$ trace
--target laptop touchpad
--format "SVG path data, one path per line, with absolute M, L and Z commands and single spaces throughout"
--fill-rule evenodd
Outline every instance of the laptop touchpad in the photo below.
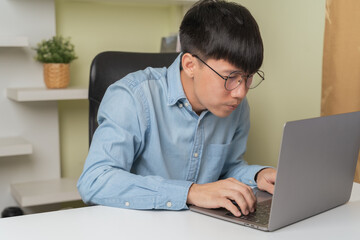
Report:
M 254 188 L 253 191 L 257 199 L 257 201 L 258 203 L 266 201 L 272 198 L 273 195 L 265 191 L 262 191 L 257 188 Z

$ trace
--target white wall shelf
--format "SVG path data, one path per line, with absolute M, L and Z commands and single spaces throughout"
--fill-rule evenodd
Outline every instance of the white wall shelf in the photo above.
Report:
M 63 202 L 82 200 L 77 190 L 76 185 L 77 181 L 72 179 L 60 178 L 62 179 L 57 179 L 41 181 L 19 183 L 11 184 L 11 190 L 12 194 L 21 207 L 29 207 L 33 206 L 51 204 Z
M 27 37 L 17 36 L 0 36 L 0 47 L 27 47 L 29 46 L 29 42 Z
M 1 138 L 0 139 L 0 157 L 23 155 L 25 155 L 32 154 L 33 148 L 32 150 L 32 145 L 25 140 L 20 137 L 3 137 Z
M 46 101 L 67 100 L 71 100 L 88 99 L 88 88 L 70 88 L 58 89 L 36 88 L 7 88 L 6 91 L 7 97 L 12 100 L 20 102 L 37 101 Z

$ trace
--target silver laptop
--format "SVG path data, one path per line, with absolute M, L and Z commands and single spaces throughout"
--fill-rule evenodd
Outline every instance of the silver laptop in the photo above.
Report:
M 277 177 L 274 194 L 271 199 L 271 195 L 260 191 L 256 191 L 257 201 L 257 211 L 246 216 L 236 217 L 225 209 L 205 209 L 190 205 L 190 210 L 211 216 L 243 225 L 266 231 L 272 231 L 328 210 L 343 204 L 349 200 L 351 194 L 360 145 L 360 112 L 355 112 L 289 122 L 285 124 L 283 134 L 278 164 Z

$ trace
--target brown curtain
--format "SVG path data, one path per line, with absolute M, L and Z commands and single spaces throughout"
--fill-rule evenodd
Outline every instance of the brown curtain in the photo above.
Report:
M 321 114 L 322 115 L 328 115 L 356 111 L 360 111 L 360 13 L 360 0 L 327 0 L 326 5 L 326 17 L 324 43 L 323 66 Z M 355 181 L 360 183 L 360 155 L 358 161 L 356 170 Z

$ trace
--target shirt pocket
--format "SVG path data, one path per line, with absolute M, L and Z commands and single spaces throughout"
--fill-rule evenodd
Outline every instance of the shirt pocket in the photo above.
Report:
M 204 183 L 207 182 L 213 182 L 219 180 L 221 173 L 227 158 L 228 157 L 231 146 L 231 144 L 210 144 L 205 147 L 203 157 L 201 164 L 201 168 L 199 180 Z

